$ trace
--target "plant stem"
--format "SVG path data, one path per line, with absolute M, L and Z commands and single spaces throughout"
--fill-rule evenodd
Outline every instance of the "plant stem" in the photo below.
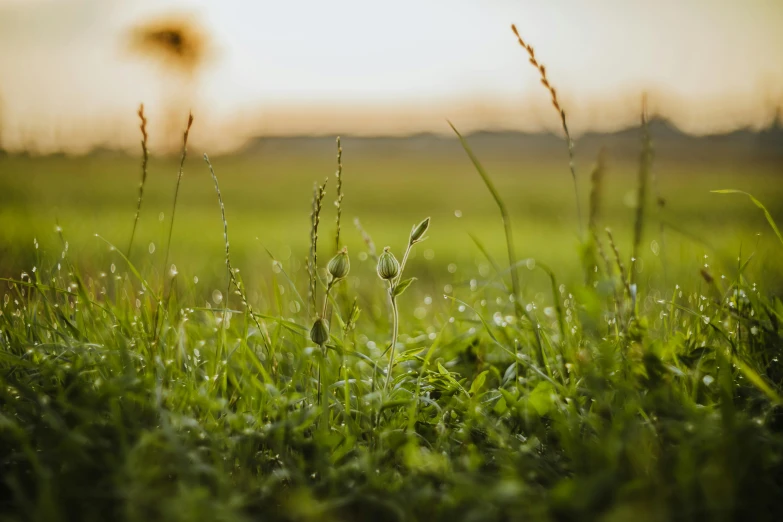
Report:
M 413 245 L 413 243 L 409 242 L 405 251 L 400 267 L 397 277 L 393 281 L 395 286 L 400 282 L 406 263 Z
M 390 349 L 390 356 L 386 379 L 384 386 L 384 392 L 388 387 L 391 377 L 394 361 L 395 348 L 397 340 L 399 324 L 398 310 L 396 300 L 395 289 L 401 280 L 405 265 L 409 256 L 413 243 L 409 241 L 402 260 L 398 274 L 394 279 L 389 282 L 389 292 L 391 303 L 393 323 L 392 330 L 392 337 Z
M 324 344 L 320 345 L 322 355 L 320 362 L 319 360 L 318 369 L 317 402 L 319 406 L 323 403 L 322 392 L 322 380 L 321 376 L 322 372 L 322 367 L 326 360 L 326 349 Z M 324 297 L 321 318 L 326 317 L 327 306 L 330 293 L 334 283 L 331 279 L 327 285 Z
M 393 290 L 394 286 L 390 283 L 390 287 L 389 290 L 391 299 L 392 315 L 393 319 L 392 334 L 389 362 L 387 372 L 386 380 L 384 386 L 384 392 L 388 387 L 392 373 L 394 361 L 395 349 L 397 339 L 399 322 L 396 298 L 393 294 Z M 407 251 L 406 256 L 407 258 Z
M 322 403 L 322 381 L 321 377 L 323 361 L 325 354 L 325 350 L 323 345 L 320 346 L 322 353 L 322 358 L 318 365 L 318 370 L 317 393 L 317 404 L 320 406 Z
M 324 318 L 326 317 L 326 313 L 327 309 L 329 295 L 333 285 L 333 281 L 330 281 L 327 285 L 326 291 L 324 297 L 321 317 Z

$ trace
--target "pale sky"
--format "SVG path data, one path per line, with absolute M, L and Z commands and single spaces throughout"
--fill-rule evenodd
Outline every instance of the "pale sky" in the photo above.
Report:
M 465 130 L 481 128 L 533 130 L 556 129 L 558 121 L 537 76 L 509 28 L 512 22 L 535 49 L 560 95 L 574 131 L 616 129 L 636 122 L 642 92 L 648 90 L 652 109 L 668 117 L 686 131 L 700 133 L 767 124 L 783 98 L 783 0 L 398 0 L 391 2 L 364 0 L 241 1 L 237 0 L 0 0 L 0 138 L 9 149 L 31 144 L 41 149 L 87 147 L 102 141 L 129 146 L 137 143 L 135 111 L 140 102 L 146 102 L 153 137 L 162 134 L 175 113 L 184 122 L 189 107 L 197 114 L 193 137 L 226 149 L 256 134 L 342 133 L 393 134 L 422 131 L 447 132 L 446 117 Z M 209 62 L 190 80 L 178 78 L 128 50 L 127 39 L 132 28 L 152 18 L 183 14 L 195 19 L 211 41 Z

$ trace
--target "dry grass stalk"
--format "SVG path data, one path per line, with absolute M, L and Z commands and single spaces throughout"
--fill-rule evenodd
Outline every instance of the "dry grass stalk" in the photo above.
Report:
M 583 228 L 581 207 L 576 176 L 576 172 L 574 152 L 574 143 L 567 125 L 566 112 L 562 107 L 557 96 L 557 92 L 553 85 L 551 84 L 547 75 L 545 66 L 539 62 L 535 55 L 533 47 L 524 41 L 514 24 L 510 27 L 517 38 L 519 44 L 527 53 L 529 57 L 529 61 L 537 70 L 541 78 L 541 82 L 548 91 L 550 95 L 552 104 L 558 113 L 567 141 L 569 157 L 569 166 L 572 177 L 576 202 L 576 208 L 578 217 L 580 236 L 582 235 Z
M 140 129 L 142 136 L 141 144 L 142 150 L 142 161 L 141 168 L 142 174 L 139 186 L 139 192 L 135 217 L 126 257 L 130 258 L 131 251 L 140 214 L 141 207 L 143 201 L 144 189 L 147 177 L 147 168 L 149 155 L 148 148 L 147 120 L 144 113 L 144 105 L 141 104 L 137 113 L 140 119 Z

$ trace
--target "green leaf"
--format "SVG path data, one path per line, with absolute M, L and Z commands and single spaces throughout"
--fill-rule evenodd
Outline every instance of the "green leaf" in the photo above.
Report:
M 507 403 L 505 397 L 501 396 L 499 400 L 496 403 L 493 409 L 494 412 L 498 415 L 503 415 L 508 409 Z
M 554 407 L 553 400 L 554 388 L 549 382 L 541 380 L 529 395 L 528 398 L 528 402 L 536 411 L 541 416 L 546 415 Z
M 417 278 L 413 277 L 400 282 L 394 287 L 393 296 L 396 297 L 400 295 L 409 287 L 412 282 Z
M 764 205 L 751 194 L 743 191 L 732 189 L 722 189 L 720 190 L 713 190 L 712 193 L 727 194 L 742 194 L 747 196 L 756 206 L 762 210 L 769 224 L 783 245 L 783 236 L 774 221 L 771 215 Z
M 475 394 L 475 393 L 479 392 L 484 385 L 486 380 L 486 378 L 488 371 L 485 370 L 476 377 L 472 383 L 469 391 L 471 395 Z
M 501 394 L 505 400 L 507 406 L 512 408 L 516 406 L 518 402 L 518 398 L 511 392 L 505 389 L 500 389 Z M 512 390 L 516 392 L 516 389 Z

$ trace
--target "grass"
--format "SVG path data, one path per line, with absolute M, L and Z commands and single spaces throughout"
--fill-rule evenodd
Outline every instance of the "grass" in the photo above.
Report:
M 113 247 L 126 244 L 139 163 L 122 157 L 54 158 L 1 157 L 3 253 L 0 319 L 0 517 L 5 520 L 220 520 L 777 520 L 783 477 L 783 311 L 779 240 L 780 193 L 773 165 L 690 164 L 652 162 L 650 137 L 643 138 L 641 163 L 596 166 L 588 221 L 593 243 L 575 235 L 574 183 L 557 163 L 535 163 L 468 145 L 468 155 L 352 153 L 350 137 L 338 142 L 337 209 L 324 204 L 325 184 L 309 199 L 312 177 L 334 169 L 332 143 L 324 155 L 206 158 L 204 164 L 151 158 L 133 250 Z M 375 243 L 404 253 L 401 264 L 373 251 Z M 740 187 L 751 199 L 708 193 L 724 186 Z M 360 216 L 364 233 L 340 224 L 339 216 Z M 633 199 L 650 197 L 666 194 L 664 209 Z M 178 204 L 168 210 L 175 172 Z M 56 216 L 64 228 L 49 233 Z

